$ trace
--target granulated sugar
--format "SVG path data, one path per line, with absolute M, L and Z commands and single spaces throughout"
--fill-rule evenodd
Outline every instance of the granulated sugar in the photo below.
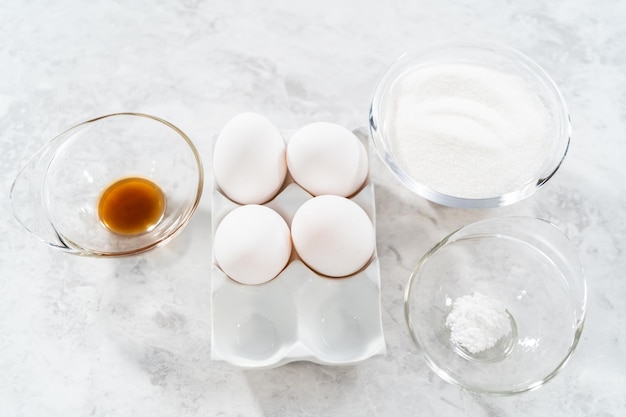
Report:
M 476 64 L 456 63 L 442 63 L 414 68 L 398 79 L 392 86 L 387 126 L 391 146 L 407 173 L 420 183 L 443 194 L 465 198 L 488 198 L 514 191 L 534 178 L 542 167 L 550 146 L 551 121 L 547 109 L 523 78 Z
M 450 338 L 451 342 L 464 348 L 472 354 L 476 354 L 492 347 L 503 337 L 512 332 L 508 313 L 501 302 L 474 291 L 474 295 L 461 296 L 454 301 L 452 310 L 446 320 L 446 325 L 450 330 Z

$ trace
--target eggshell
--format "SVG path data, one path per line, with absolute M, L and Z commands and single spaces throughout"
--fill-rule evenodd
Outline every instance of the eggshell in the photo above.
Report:
M 360 206 L 352 201 L 343 197 L 331 195 L 322 195 L 305 202 L 296 212 L 291 223 L 291 232 L 293 245 L 302 260 L 311 268 L 321 274 L 333 277 L 340 277 L 350 275 L 357 272 L 368 263 L 374 253 L 375 247 L 375 232 L 371 220 Z
M 285 156 L 285 144 L 279 131 L 268 119 L 258 114 L 249 112 L 237 115 L 226 124 L 220 133 L 215 143 L 213 158 L 213 168 L 217 185 L 228 198 L 240 204 L 262 204 L 273 198 L 280 189 L 285 179 L 287 171 Z
M 305 126 L 298 130 L 290 139 L 287 146 L 287 162 L 289 171 L 296 182 L 314 196 L 329 194 L 347 197 L 355 193 L 364 183 L 367 178 L 369 166 L 366 149 L 361 141 L 349 130 L 336 124 L 324 122 L 317 122 Z
M 217 264 L 227 276 L 240 283 L 254 285 L 269 281 L 281 272 L 289 260 L 291 252 L 291 241 L 289 227 L 282 217 L 276 212 L 268 207 L 257 205 L 246 205 L 237 208 L 227 214 L 217 227 L 214 237 L 214 257 Z

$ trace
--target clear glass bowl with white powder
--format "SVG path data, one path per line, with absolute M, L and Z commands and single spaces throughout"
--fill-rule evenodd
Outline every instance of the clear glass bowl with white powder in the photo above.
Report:
M 429 47 L 418 52 L 404 54 L 391 65 L 378 82 L 370 107 L 370 129 L 375 148 L 384 163 L 407 188 L 428 200 L 447 206 L 465 208 L 488 208 L 508 205 L 530 196 L 549 180 L 559 167 L 567 153 L 571 130 L 567 108 L 558 88 L 547 73 L 530 58 L 511 48 L 492 43 L 450 42 Z
M 504 217 L 485 220 L 468 225 L 449 235 L 423 256 L 411 276 L 405 292 L 405 318 L 419 353 L 434 372 L 445 380 L 477 392 L 498 395 L 510 395 L 539 387 L 556 375 L 574 351 L 582 332 L 586 307 L 586 285 L 581 265 L 572 244 L 559 229 L 547 221 L 528 217 Z

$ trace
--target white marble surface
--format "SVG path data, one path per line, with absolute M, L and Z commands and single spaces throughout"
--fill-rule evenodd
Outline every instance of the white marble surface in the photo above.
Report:
M 339 416 L 626 416 L 626 268 L 625 243 L 626 177 L 624 173 L 626 116 L 626 3 L 606 0 L 498 2 L 482 0 L 444 2 L 352 1 L 105 1 L 7 1 L 0 5 L 0 206 L 0 416 Z M 81 120 L 115 111 L 141 111 L 167 118 L 189 134 L 208 163 L 211 137 L 233 114 L 249 110 L 261 112 L 285 129 L 321 119 L 353 127 L 366 125 L 369 96 L 380 73 L 399 53 L 439 40 L 462 37 L 497 40 L 522 50 L 544 66 L 560 86 L 573 118 L 573 142 L 565 163 L 550 183 L 533 197 L 512 207 L 483 211 L 455 210 L 432 205 L 402 188 L 375 158 L 372 167 L 377 193 L 377 229 L 383 281 L 383 322 L 388 354 L 351 367 L 328 367 L 302 363 L 261 371 L 243 371 L 210 361 L 210 203 L 205 199 L 186 230 L 169 245 L 133 259 L 83 259 L 48 248 L 21 229 L 13 219 L 7 195 L 12 179 L 29 155 L 52 136 Z M 586 270 L 589 290 L 587 324 L 578 349 L 561 374 L 537 391 L 506 398 L 480 397 L 439 380 L 416 355 L 403 320 L 402 295 L 410 270 L 425 251 L 448 232 L 473 220 L 509 213 L 545 217 L 563 228 L 577 247 Z

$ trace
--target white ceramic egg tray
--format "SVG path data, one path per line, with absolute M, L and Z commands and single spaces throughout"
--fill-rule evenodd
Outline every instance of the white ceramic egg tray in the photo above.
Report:
M 226 362 L 242 368 L 272 368 L 296 361 L 306 361 L 330 365 L 345 365 L 357 363 L 373 356 L 384 354 L 386 350 L 381 319 L 379 263 L 376 250 L 370 263 L 360 272 L 345 278 L 330 278 L 318 275 L 304 264 L 293 249 L 288 266 L 274 279 L 262 285 L 243 285 L 227 277 L 213 261 L 211 293 L 212 307 L 212 332 L 211 355 L 213 360 Z M 289 174 L 285 185 L 274 199 L 264 205 L 273 209 L 281 215 L 289 226 L 297 209 L 305 202 L 313 197 L 292 180 Z M 231 211 L 240 206 L 223 195 L 214 184 L 212 194 L 212 223 L 213 235 L 221 220 Z M 363 208 L 375 226 L 375 202 L 374 187 L 368 178 L 363 187 L 351 200 Z

